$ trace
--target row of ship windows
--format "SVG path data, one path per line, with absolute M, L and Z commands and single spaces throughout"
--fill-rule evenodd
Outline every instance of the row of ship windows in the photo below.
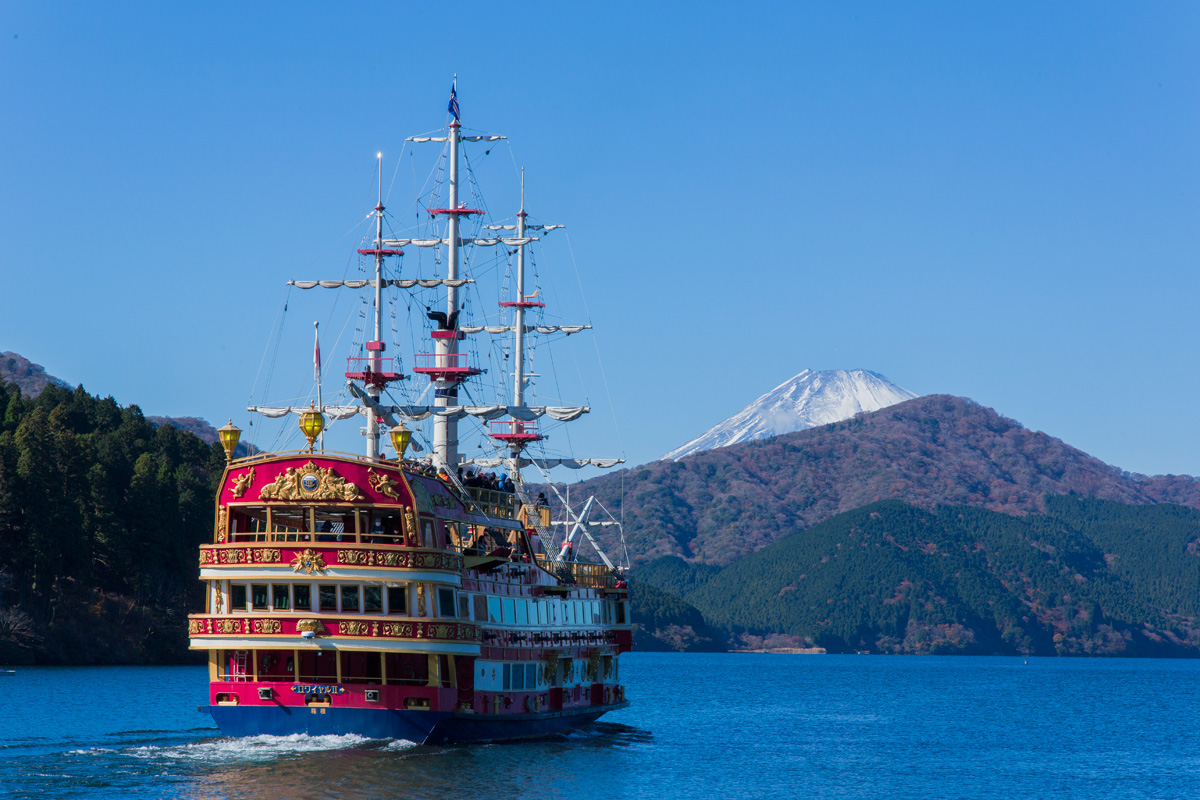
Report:
M 267 611 L 288 611 L 409 615 L 411 606 L 409 584 L 390 585 L 345 583 L 333 584 L 290 583 L 285 584 L 229 583 L 228 588 L 228 613 Z M 531 599 L 460 593 L 449 587 L 437 587 L 434 593 L 437 616 L 509 625 L 563 625 L 626 624 L 626 603 L 603 600 L 560 599 Z M 210 598 L 217 613 L 223 612 L 218 593 Z
M 570 659 L 560 659 L 555 670 L 548 674 L 546 666 L 543 662 L 520 662 L 489 665 L 485 662 L 478 662 L 481 666 L 475 685 L 476 690 L 495 691 L 513 691 L 536 690 L 545 687 L 558 685 L 565 686 L 602 680 L 616 682 L 618 678 L 618 660 L 611 656 L 606 656 L 593 668 L 587 662 Z

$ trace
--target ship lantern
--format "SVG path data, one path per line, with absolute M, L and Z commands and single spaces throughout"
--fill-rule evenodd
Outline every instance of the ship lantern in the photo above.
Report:
M 228 424 L 217 430 L 220 443 L 226 453 L 227 461 L 231 461 L 235 450 L 239 442 L 242 431 L 237 427 L 233 425 L 230 419 Z
M 309 451 L 312 452 L 315 440 L 325 428 L 325 418 L 321 412 L 310 406 L 309 409 L 300 414 L 299 427 L 306 437 L 308 442 Z
M 396 453 L 397 460 L 402 460 L 406 451 L 410 444 L 412 439 L 412 433 L 402 422 L 389 430 L 389 436 Z

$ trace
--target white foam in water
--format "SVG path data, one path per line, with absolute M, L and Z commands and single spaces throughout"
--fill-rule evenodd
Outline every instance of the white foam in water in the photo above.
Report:
M 202 761 L 249 760 L 268 760 L 276 757 L 309 752 L 350 749 L 363 746 L 368 743 L 377 741 L 353 734 L 310 736 L 306 734 L 295 734 L 286 736 L 275 736 L 265 735 L 241 738 L 225 738 L 209 741 L 168 747 L 148 746 L 133 748 L 127 752 L 137 758 L 178 758 Z

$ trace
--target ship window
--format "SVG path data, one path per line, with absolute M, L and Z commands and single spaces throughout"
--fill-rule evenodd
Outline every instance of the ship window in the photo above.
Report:
M 377 684 L 381 683 L 381 652 L 361 652 L 347 651 L 341 653 L 341 671 L 343 683 L 358 683 Z
M 332 585 L 319 585 L 319 595 L 320 611 L 337 612 L 337 587 Z
M 359 613 L 361 609 L 359 586 L 355 585 L 343 585 L 341 588 L 341 609 L 342 613 Z
M 469 597 L 464 594 L 459 594 L 459 600 L 458 617 L 462 619 L 469 619 L 470 615 L 470 608 Z
M 383 609 L 382 587 L 378 586 L 365 586 L 363 590 L 364 613 L 382 613 Z
M 427 547 L 438 547 L 438 544 L 434 538 L 434 527 L 432 521 L 424 520 L 421 526 L 422 538 L 421 545 Z
M 503 598 L 502 600 L 503 608 L 502 621 L 508 624 L 512 624 L 515 619 L 514 600 L 511 598 Z
M 438 655 L 439 663 L 439 671 L 441 679 L 441 686 L 444 688 L 453 688 L 455 677 L 454 671 L 451 667 L 450 662 L 450 657 L 446 655 Z
M 403 530 L 401 513 L 376 513 L 372 515 L 365 539 L 368 543 L 403 544 L 402 534 Z
M 503 682 L 502 686 L 503 690 L 511 690 L 511 664 L 505 663 L 503 666 Z
M 304 683 L 334 683 L 337 679 L 337 661 L 335 652 L 299 650 L 299 682 Z
M 241 584 L 232 584 L 230 587 L 230 612 L 239 611 L 245 611 L 247 608 L 247 595 L 246 586 Z
M 294 600 L 294 608 L 298 611 L 310 611 L 312 606 L 311 597 L 311 584 L 297 584 L 293 586 Z
M 537 683 L 537 664 L 530 663 L 525 665 L 525 685 L 527 689 L 532 690 L 536 689 Z
M 525 690 L 524 671 L 522 664 L 513 664 L 511 672 L 511 678 L 512 684 L 511 688 L 514 690 Z
M 494 597 L 488 597 L 487 601 L 488 607 L 488 621 L 494 623 L 501 623 L 501 605 L 500 598 Z
M 487 621 L 487 596 L 480 594 L 473 595 L 473 601 L 474 621 Z
M 258 677 L 259 681 L 289 682 L 294 680 L 293 668 L 294 664 L 292 651 L 282 651 L 260 650 L 256 652 L 258 657 Z
M 276 610 L 290 610 L 290 587 L 286 584 L 277 584 L 272 586 L 272 594 L 273 608 Z
M 268 587 L 264 584 L 251 584 L 251 597 L 252 605 L 254 610 L 266 610 L 268 607 Z
M 616 624 L 626 624 L 626 610 L 624 602 L 617 602 L 616 607 L 617 615 Z
M 516 623 L 520 625 L 525 625 L 529 623 L 528 614 L 528 601 L 522 600 L 516 601 Z
M 315 540 L 319 542 L 330 542 L 355 541 L 355 517 L 352 509 L 325 508 L 316 508 L 315 513 Z
M 388 684 L 424 685 L 428 679 L 428 657 L 424 654 L 396 653 L 386 653 L 385 658 L 386 673 Z
M 407 588 L 402 586 L 393 586 L 387 588 L 388 609 L 388 613 L 397 615 L 402 614 L 407 614 Z
M 438 616 L 444 618 L 454 618 L 456 615 L 456 604 L 453 588 L 438 588 Z
M 591 611 L 593 624 L 598 624 L 601 622 L 600 617 L 600 601 L 591 601 Z
M 573 603 L 567 601 L 563 603 L 563 624 L 574 624 L 573 607 Z

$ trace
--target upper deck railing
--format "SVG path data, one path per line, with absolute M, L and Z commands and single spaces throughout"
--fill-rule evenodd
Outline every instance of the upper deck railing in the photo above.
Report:
M 603 589 L 608 588 L 616 588 L 616 583 L 622 579 L 605 565 L 574 562 L 560 562 L 556 564 L 549 558 L 539 555 L 537 561 L 538 566 L 556 575 L 564 582 L 582 587 Z
M 517 499 L 515 494 L 484 488 L 467 486 L 466 491 L 475 504 L 478 511 L 489 517 L 512 520 L 517 518 Z

